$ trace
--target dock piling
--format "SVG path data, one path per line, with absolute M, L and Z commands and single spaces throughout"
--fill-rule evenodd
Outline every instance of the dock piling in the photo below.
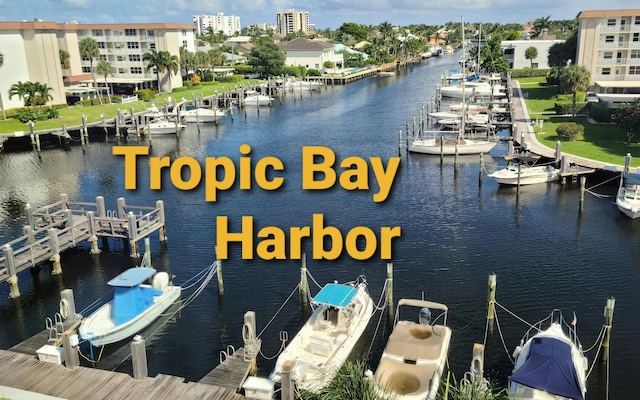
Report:
M 605 333 L 604 338 L 602 344 L 602 363 L 607 362 L 609 358 L 609 353 L 610 349 L 609 346 L 612 324 L 614 308 L 615 308 L 615 297 L 608 297 L 604 312 L 605 324 Z
M 8 244 L 3 249 L 3 255 L 5 259 L 6 266 L 9 277 L 7 280 L 10 286 L 10 291 L 9 298 L 16 298 L 20 296 L 18 284 L 18 279 L 15 266 L 15 261 L 13 255 L 13 250 Z
M 482 184 L 484 167 L 484 160 L 483 153 L 480 153 L 480 157 L 479 174 L 479 186 L 483 185 Z
M 60 249 L 57 229 L 51 228 L 47 230 L 50 245 L 51 249 L 52 255 L 49 259 L 53 264 L 52 274 L 55 275 L 62 273 L 61 265 L 60 260 Z
M 294 385 L 292 379 L 293 361 L 288 360 L 283 363 L 282 367 L 281 378 L 281 400 L 294 400 Z
M 62 334 L 63 341 L 63 345 L 65 360 L 65 367 L 73 370 L 80 366 L 79 359 L 79 354 L 75 347 L 78 345 L 78 337 L 74 330 L 69 329 Z
M 586 177 L 582 176 L 580 178 L 580 197 L 579 212 L 583 212 L 585 196 L 586 186 Z
M 66 322 L 72 323 L 76 321 L 77 317 L 74 296 L 72 289 L 63 289 L 60 294 L 61 298 L 60 303 L 60 314 Z
M 162 200 L 158 200 L 157 202 L 156 200 L 156 207 L 158 210 L 158 216 L 161 226 L 159 229 L 159 240 L 162 242 L 167 241 L 165 222 L 164 203 Z
M 134 379 L 142 379 L 148 376 L 147 362 L 145 340 L 139 335 L 135 335 L 130 345 L 132 358 L 133 375 Z
M 495 312 L 495 298 L 496 292 L 497 278 L 495 273 L 491 273 L 489 276 L 488 287 L 488 306 L 487 317 L 489 328 L 489 332 L 493 333 L 494 322 Z
M 218 295 L 223 297 L 224 293 L 224 288 L 222 270 L 222 264 L 221 260 L 217 258 L 217 245 L 215 248 L 216 255 L 217 273 L 216 272 L 218 283 Z
M 126 217 L 128 225 L 129 235 L 129 240 L 131 248 L 131 252 L 130 257 L 135 258 L 141 257 L 138 251 L 138 247 L 137 240 L 138 242 L 137 222 L 136 217 L 133 212 L 129 212 Z
M 308 287 L 307 276 L 306 255 L 307 254 L 303 252 L 301 262 L 301 270 L 300 291 L 300 295 L 301 305 L 306 308 L 307 305 L 307 289 Z

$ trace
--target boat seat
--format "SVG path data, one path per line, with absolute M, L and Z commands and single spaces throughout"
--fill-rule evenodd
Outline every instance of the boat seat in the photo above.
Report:
M 310 342 L 307 348 L 310 353 L 322 356 L 327 356 L 331 353 L 332 347 L 330 342 L 326 339 L 312 336 L 310 339 Z
M 440 355 L 443 341 L 444 329 L 438 326 L 434 327 L 426 325 L 398 323 L 389 338 L 385 351 L 396 356 L 401 357 L 406 360 L 430 360 L 437 359 Z

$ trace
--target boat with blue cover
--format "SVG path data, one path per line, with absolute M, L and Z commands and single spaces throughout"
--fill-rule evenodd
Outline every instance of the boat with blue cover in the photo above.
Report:
M 325 285 L 312 300 L 313 313 L 301 329 L 290 342 L 279 356 L 274 369 L 269 378 L 274 383 L 280 383 L 283 364 L 287 361 L 293 361 L 293 369 L 292 376 L 298 390 L 306 390 L 316 393 L 329 384 L 350 354 L 356 343 L 366 328 L 373 312 L 373 302 L 367 291 L 367 284 L 364 277 L 359 277 L 356 281 L 344 284 L 332 283 Z
M 586 372 L 588 368 L 588 363 L 576 333 L 576 320 L 575 315 L 571 325 L 565 323 L 559 310 L 554 310 L 547 318 L 535 324 L 527 331 L 514 351 L 515 365 L 512 374 L 509 378 L 509 398 L 521 400 L 584 400 L 586 391 Z
M 80 337 L 84 340 L 88 340 L 92 345 L 97 346 L 113 343 L 132 337 L 151 323 L 163 312 L 180 297 L 181 287 L 172 285 L 167 272 L 156 272 L 155 268 L 141 267 L 136 267 L 127 270 L 106 283 L 114 288 L 114 294 L 112 299 L 83 320 L 79 328 Z M 151 279 L 151 284 L 143 283 Z

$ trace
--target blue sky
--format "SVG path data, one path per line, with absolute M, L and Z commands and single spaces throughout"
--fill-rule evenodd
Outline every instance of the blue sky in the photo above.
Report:
M 606 9 L 630 9 L 639 7 L 638 1 L 624 0 L 613 1 L 604 7 L 605 2 L 593 0 L 535 0 L 531 1 L 499 0 L 453 0 L 443 1 L 411 0 L 233 0 L 20 0 L 0 0 L 0 21 L 14 21 L 39 19 L 56 22 L 109 23 L 163 22 L 191 23 L 193 15 L 222 13 L 240 17 L 242 27 L 255 23 L 275 23 L 275 12 L 293 9 L 310 12 L 310 21 L 319 29 L 329 28 L 335 29 L 345 22 L 353 22 L 369 25 L 376 25 L 384 21 L 397 25 L 424 23 L 428 25 L 440 25 L 450 21 L 459 21 L 462 15 L 467 22 L 523 23 L 536 18 L 550 16 L 552 20 L 573 19 L 580 11 Z

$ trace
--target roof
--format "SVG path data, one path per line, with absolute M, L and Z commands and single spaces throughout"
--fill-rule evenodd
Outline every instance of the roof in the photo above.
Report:
M 556 395 L 577 400 L 584 400 L 571 354 L 571 348 L 569 344 L 552 337 L 533 337 L 531 344 L 530 351 L 524 364 L 509 377 L 511 381 Z
M 99 29 L 133 29 L 180 30 L 184 29 L 195 30 L 195 24 L 163 23 L 129 23 L 107 24 L 83 24 L 75 22 L 63 23 L 58 23 L 50 21 L 45 21 L 38 20 L 34 21 L 0 22 L 0 31 L 5 30 L 60 30 L 69 31 Z
M 288 42 L 278 44 L 279 48 L 284 51 L 301 50 L 314 51 L 332 49 L 333 45 L 327 43 L 322 41 L 311 40 L 299 37 L 295 39 Z
M 140 284 L 154 275 L 157 272 L 154 268 L 137 267 L 131 268 L 125 271 L 108 282 L 108 285 L 112 286 L 125 287 L 132 287 Z
M 632 16 L 636 16 L 640 15 L 640 9 L 622 9 L 618 10 L 588 10 L 579 12 L 576 18 L 606 18 L 615 17 Z
M 318 294 L 313 298 L 313 303 L 320 305 L 326 305 L 338 308 L 345 308 L 350 302 L 356 294 L 358 290 L 357 288 L 343 284 L 332 283 L 324 286 Z

